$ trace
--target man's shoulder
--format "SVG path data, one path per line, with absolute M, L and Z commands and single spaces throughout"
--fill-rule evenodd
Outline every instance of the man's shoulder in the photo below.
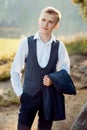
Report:
M 29 36 L 28 37 L 27 36 L 28 40 L 33 40 L 34 39 L 34 35 Z
M 58 39 L 54 39 L 56 40 L 53 42 L 55 46 L 59 46 L 60 42 Z
M 59 44 L 61 45 L 59 46 L 64 46 L 64 42 L 59 39 L 56 39 L 56 43 Z
M 60 40 L 59 39 L 55 39 L 55 41 L 58 45 L 60 42 Z

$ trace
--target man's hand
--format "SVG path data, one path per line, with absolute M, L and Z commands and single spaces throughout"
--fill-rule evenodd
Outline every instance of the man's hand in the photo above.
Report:
M 45 75 L 43 79 L 43 85 L 47 86 L 48 87 L 52 85 L 52 82 L 48 75 Z

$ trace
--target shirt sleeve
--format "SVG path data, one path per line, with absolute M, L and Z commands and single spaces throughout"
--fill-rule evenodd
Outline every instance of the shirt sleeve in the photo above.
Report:
M 11 75 L 11 83 L 14 90 L 17 96 L 20 96 L 22 93 L 23 92 L 22 87 L 21 79 L 22 73 L 21 72 L 24 67 L 25 61 L 25 59 L 28 53 L 28 51 L 27 38 L 23 38 L 20 44 L 16 54 L 14 58 L 14 61 L 13 61 L 10 73 Z
M 70 60 L 69 55 L 63 42 L 60 41 L 59 45 L 58 56 L 58 60 L 56 68 L 57 70 L 58 71 L 62 69 L 66 70 L 70 75 Z

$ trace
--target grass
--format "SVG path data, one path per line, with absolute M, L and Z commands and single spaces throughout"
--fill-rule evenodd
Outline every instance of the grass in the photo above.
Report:
M 6 107 L 4 106 L 15 105 L 19 105 L 20 100 L 19 102 L 18 98 L 14 93 L 12 89 L 10 89 L 6 91 L 2 94 L 4 95 L 0 95 L 0 108 L 2 106 Z
M 70 36 L 65 37 L 65 36 L 58 37 L 65 43 L 65 45 L 68 51 L 69 55 L 77 55 L 75 54 L 80 55 L 87 55 L 87 33 L 84 33 L 80 32 L 80 33 Z
M 12 63 L 13 62 L 8 62 L 8 63 L 0 65 L 0 71 L 1 69 L 0 74 L 0 81 L 4 81 L 9 79 L 10 75 L 10 71 Z
M 0 81 L 8 80 L 10 76 L 10 71 L 13 59 L 19 45 L 20 41 L 20 39 L 2 39 L 1 37 L 0 42 Z
M 82 40 L 74 41 L 70 42 L 70 44 L 65 44 L 67 49 L 69 53 L 69 55 L 87 55 L 87 39 Z
M 12 54 L 16 52 L 20 41 L 20 39 L 4 39 L 0 38 L 0 59 L 9 59 Z

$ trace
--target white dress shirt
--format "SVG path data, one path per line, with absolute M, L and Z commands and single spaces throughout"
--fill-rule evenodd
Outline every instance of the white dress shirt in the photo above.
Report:
M 17 52 L 14 59 L 10 73 L 11 75 L 11 82 L 14 90 L 17 96 L 20 96 L 22 94 L 23 90 L 21 80 L 21 75 L 22 77 L 21 71 L 24 67 L 25 63 L 25 58 L 27 57 L 29 49 L 28 51 L 28 48 L 27 37 L 26 37 L 24 38 L 23 38 L 20 44 Z M 43 43 L 43 40 L 42 42 L 38 33 L 36 33 L 34 37 L 34 39 L 37 39 L 37 59 L 39 64 L 42 68 L 46 67 L 46 66 L 48 63 L 50 55 L 51 47 L 52 40 L 53 41 L 55 41 L 55 37 L 52 35 L 51 39 L 46 43 Z M 56 66 L 56 70 L 58 71 L 62 69 L 65 69 L 69 74 L 70 72 L 70 60 L 66 49 L 63 43 L 63 42 L 60 41 L 58 53 L 58 57 L 59 59 Z

